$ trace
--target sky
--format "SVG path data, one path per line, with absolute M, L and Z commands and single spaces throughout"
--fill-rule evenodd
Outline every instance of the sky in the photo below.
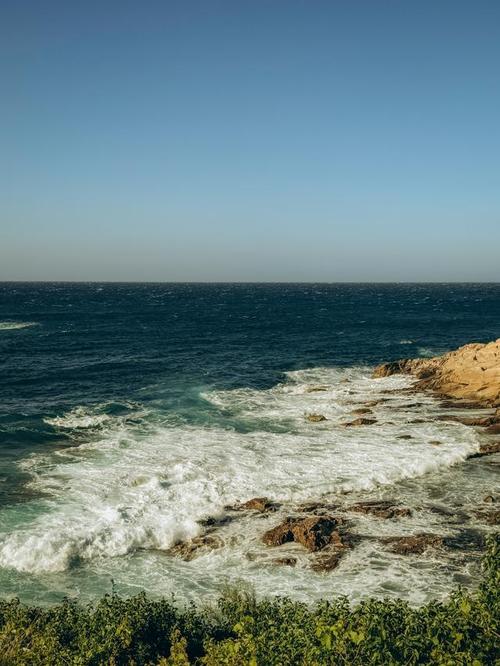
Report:
M 1 0 L 0 13 L 0 280 L 198 281 L 500 281 L 500 3 L 496 0 L 262 0 L 102 1 Z

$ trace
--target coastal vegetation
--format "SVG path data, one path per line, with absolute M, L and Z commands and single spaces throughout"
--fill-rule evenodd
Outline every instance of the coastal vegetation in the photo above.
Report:
M 103 597 L 98 603 L 84 606 L 70 600 L 45 608 L 24 605 L 17 600 L 0 602 L 0 664 L 5 665 L 133 665 L 184 666 L 195 663 L 201 666 L 356 665 L 429 664 L 478 666 L 500 662 L 500 533 L 489 537 L 487 550 L 483 560 L 483 578 L 477 592 L 457 590 L 444 602 L 432 602 L 417 609 L 400 600 L 367 600 L 353 606 L 343 597 L 309 605 L 281 597 L 258 600 L 248 591 L 227 591 L 214 606 L 178 606 L 174 600 L 153 600 L 142 594 L 125 600 L 114 593 Z

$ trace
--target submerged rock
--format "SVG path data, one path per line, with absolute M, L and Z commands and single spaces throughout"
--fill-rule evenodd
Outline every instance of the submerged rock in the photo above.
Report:
M 224 542 L 219 537 L 212 535 L 201 535 L 187 541 L 182 541 L 176 544 L 166 552 L 172 555 L 180 557 L 186 561 L 190 561 L 198 556 L 219 548 L 223 546 Z
M 438 547 L 443 545 L 443 537 L 435 534 L 421 533 L 416 535 L 403 537 L 388 537 L 381 539 L 382 543 L 386 544 L 390 546 L 389 550 L 394 553 L 401 555 L 418 554 L 422 554 L 428 547 Z
M 489 525 L 498 526 L 500 523 L 500 509 L 493 509 L 491 510 L 484 510 L 476 511 L 474 515 L 482 522 Z
M 340 505 L 336 504 L 327 503 L 319 501 L 309 501 L 301 504 L 296 507 L 297 511 L 307 513 L 322 514 L 326 513 L 330 514 L 333 510 L 334 511 L 338 510 Z
M 318 572 L 327 572 L 336 569 L 345 553 L 346 549 L 344 546 L 340 548 L 328 549 L 327 552 L 323 551 L 319 556 L 316 556 L 311 565 L 311 569 Z
M 273 563 L 286 566 L 290 566 L 294 567 L 297 563 L 297 559 L 294 557 L 284 557 L 280 558 L 277 558 L 272 560 Z
M 325 416 L 321 414 L 312 413 L 310 414 L 306 414 L 306 419 L 310 422 L 320 422 L 325 421 L 327 420 Z
M 458 531 L 458 533 L 452 536 L 443 537 L 443 545 L 449 549 L 462 551 L 479 550 L 483 549 L 485 545 L 485 539 L 483 534 L 477 530 L 471 529 L 466 529 Z
M 232 522 L 233 518 L 230 516 L 225 515 L 223 516 L 211 516 L 207 518 L 196 521 L 202 526 L 208 528 L 212 530 L 218 527 L 220 527 Z
M 353 409 L 351 413 L 354 414 L 371 414 L 373 413 L 371 409 L 367 407 L 361 407 L 359 408 Z
M 333 542 L 341 542 L 341 538 L 337 531 L 338 526 L 343 522 L 339 519 L 326 516 L 312 516 L 304 518 L 288 518 L 282 523 L 264 533 L 262 537 L 263 542 L 270 546 L 277 546 L 292 542 L 300 543 L 310 551 L 314 552 L 322 549 L 327 545 Z
M 377 423 L 376 419 L 374 419 L 363 417 L 359 417 L 361 418 L 356 419 L 353 421 L 343 424 L 346 427 L 348 427 L 370 425 Z
M 376 500 L 372 501 L 366 501 L 355 504 L 348 507 L 348 510 L 360 513 L 369 514 L 379 518 L 390 519 L 398 517 L 409 517 L 413 514 L 410 508 L 396 505 L 390 501 L 381 501 Z
M 329 390 L 329 386 L 311 386 L 306 388 L 306 392 L 308 393 L 319 392 L 325 392 Z

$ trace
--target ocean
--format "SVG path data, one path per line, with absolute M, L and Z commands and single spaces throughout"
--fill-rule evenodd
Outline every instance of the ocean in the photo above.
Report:
M 222 284 L 0 283 L 0 594 L 34 603 L 52 603 L 68 595 L 88 602 L 113 589 L 128 596 L 142 590 L 153 596 L 174 594 L 181 601 L 214 599 L 226 585 L 244 585 L 261 594 L 284 594 L 307 601 L 344 594 L 354 601 L 368 596 L 404 598 L 414 604 L 445 597 L 456 585 L 475 586 L 479 572 L 479 555 L 466 549 L 407 557 L 388 552 L 378 537 L 429 532 L 456 537 L 462 529 L 489 531 L 475 520 L 475 510 L 498 483 L 498 468 L 488 457 L 463 462 L 477 448 L 480 435 L 472 428 L 438 418 L 441 408 L 437 399 L 403 392 L 414 380 L 401 376 L 372 380 L 373 365 L 403 357 L 434 356 L 472 341 L 486 342 L 500 337 L 500 284 Z M 343 506 L 360 499 L 390 499 L 411 507 L 413 516 L 392 521 L 357 515 L 352 529 L 365 538 L 345 556 L 336 570 L 325 573 L 312 570 L 309 555 L 295 543 L 275 549 L 261 543 L 261 534 L 306 501 L 329 501 Z M 186 561 L 167 552 L 176 543 L 203 533 L 203 521 L 226 517 L 230 505 L 263 495 L 283 505 L 273 514 L 242 513 L 216 529 L 218 546 Z M 374 401 L 377 425 L 347 428 L 343 425 L 357 408 Z M 295 568 L 274 561 L 285 552 L 298 559 Z M 324 414 L 325 421 L 310 423 L 307 414 Z

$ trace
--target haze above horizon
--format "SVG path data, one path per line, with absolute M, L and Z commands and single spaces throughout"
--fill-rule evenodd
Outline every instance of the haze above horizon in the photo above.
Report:
M 3 89 L 0 117 L 0 281 L 295 282 L 500 282 L 500 4 L 492 0 L 416 2 L 381 1 L 226 1 L 69 3 L 4 0 L 0 8 L 0 67 Z

